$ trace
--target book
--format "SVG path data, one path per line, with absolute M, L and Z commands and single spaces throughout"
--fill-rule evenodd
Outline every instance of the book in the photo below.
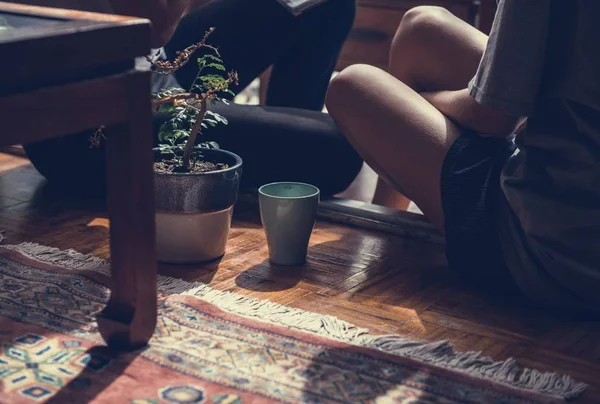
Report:
M 315 6 L 325 2 L 326 0 L 277 0 L 281 5 L 285 7 L 288 11 L 295 15 L 298 15 Z

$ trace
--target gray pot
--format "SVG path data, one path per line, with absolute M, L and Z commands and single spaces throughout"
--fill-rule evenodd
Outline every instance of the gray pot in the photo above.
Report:
M 196 263 L 214 260 L 224 255 L 234 205 L 237 199 L 240 179 L 242 172 L 242 159 L 234 153 L 217 149 L 203 149 L 202 154 L 206 160 L 229 164 L 229 169 L 203 173 L 155 173 L 157 256 L 159 261 L 170 263 Z M 155 149 L 155 156 L 159 159 L 160 153 Z

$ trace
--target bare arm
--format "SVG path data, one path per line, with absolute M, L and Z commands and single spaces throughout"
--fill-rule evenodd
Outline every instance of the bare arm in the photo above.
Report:
M 116 14 L 146 18 L 152 22 L 152 47 L 158 48 L 164 46 L 169 40 L 173 34 L 180 20 L 190 5 L 190 0 L 110 0 L 113 9 Z
M 514 116 L 479 104 L 469 93 L 467 89 L 455 91 L 446 91 L 423 93 L 421 95 L 442 113 L 462 127 L 468 128 L 480 134 L 502 137 L 507 137 L 514 133 L 524 122 L 526 118 Z
M 424 98 L 450 119 L 459 125 L 473 130 L 480 134 L 504 137 L 510 135 L 519 129 L 525 121 L 524 117 L 529 116 L 534 113 L 546 61 L 546 48 L 548 40 L 551 1 L 541 1 L 504 0 L 500 2 L 486 48 L 477 72 L 467 88 L 456 91 L 444 91 L 421 94 Z

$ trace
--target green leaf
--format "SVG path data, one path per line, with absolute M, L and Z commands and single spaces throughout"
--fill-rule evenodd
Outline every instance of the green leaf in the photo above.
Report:
M 157 93 L 153 93 L 153 97 L 159 99 L 167 97 L 173 95 L 183 93 L 185 93 L 185 89 L 179 88 L 173 87 L 175 88 L 163 89 Z
M 174 132 L 172 140 L 175 142 L 181 139 L 189 137 L 189 135 L 187 131 L 181 130 L 179 130 Z
M 173 113 L 175 110 L 173 106 L 169 104 L 163 104 L 161 105 L 160 105 L 157 111 L 158 113 L 167 115 Z
M 172 147 L 164 145 L 160 145 L 162 146 L 159 146 L 159 151 L 160 149 L 161 154 L 169 154 L 175 156 L 176 156 L 175 150 Z
M 206 123 L 212 127 L 214 127 L 219 123 L 215 120 L 206 118 L 203 121 L 203 123 Z
M 212 60 L 217 62 L 219 63 L 223 63 L 223 60 L 219 57 L 211 54 L 207 54 L 202 57 L 205 59 Z
M 198 145 L 199 148 L 206 149 L 219 149 L 219 144 L 213 141 L 209 141 L 207 142 L 203 142 L 199 144 Z
M 213 117 L 215 121 L 220 122 L 218 123 L 228 124 L 228 122 L 226 118 L 219 114 L 215 112 L 211 111 L 207 111 L 206 115 L 208 116 L 212 116 Z
M 222 82 L 226 81 L 226 79 L 219 75 L 209 74 L 210 75 L 205 75 L 200 77 L 200 80 L 204 82 L 214 81 L 215 82 Z
M 166 123 L 163 123 L 159 129 L 158 137 L 161 142 L 165 141 L 165 140 L 169 133 L 168 126 Z
M 214 68 L 221 71 L 226 71 L 226 69 L 224 65 L 216 63 L 211 63 L 204 66 L 207 67 Z

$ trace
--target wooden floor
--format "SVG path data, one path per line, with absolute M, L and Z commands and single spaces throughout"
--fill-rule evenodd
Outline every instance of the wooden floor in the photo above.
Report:
M 600 403 L 600 324 L 554 318 L 540 311 L 509 302 L 476 295 L 455 282 L 447 271 L 442 246 L 326 223 L 318 223 L 312 239 L 308 266 L 300 269 L 273 268 L 268 262 L 264 235 L 259 226 L 256 208 L 239 207 L 237 211 L 228 246 L 228 252 L 222 261 L 202 268 L 174 267 L 161 267 L 162 274 L 206 282 L 214 288 L 274 301 L 306 310 L 330 314 L 370 329 L 375 333 L 401 334 L 413 338 L 435 341 L 445 339 L 451 340 L 459 350 L 479 350 L 498 359 L 515 357 L 525 366 L 570 374 L 591 386 L 579 403 Z M 31 241 L 64 249 L 72 248 L 81 252 L 108 258 L 108 223 L 101 204 L 57 195 L 28 163 L 27 159 L 0 154 L 0 229 L 5 230 L 6 244 Z

